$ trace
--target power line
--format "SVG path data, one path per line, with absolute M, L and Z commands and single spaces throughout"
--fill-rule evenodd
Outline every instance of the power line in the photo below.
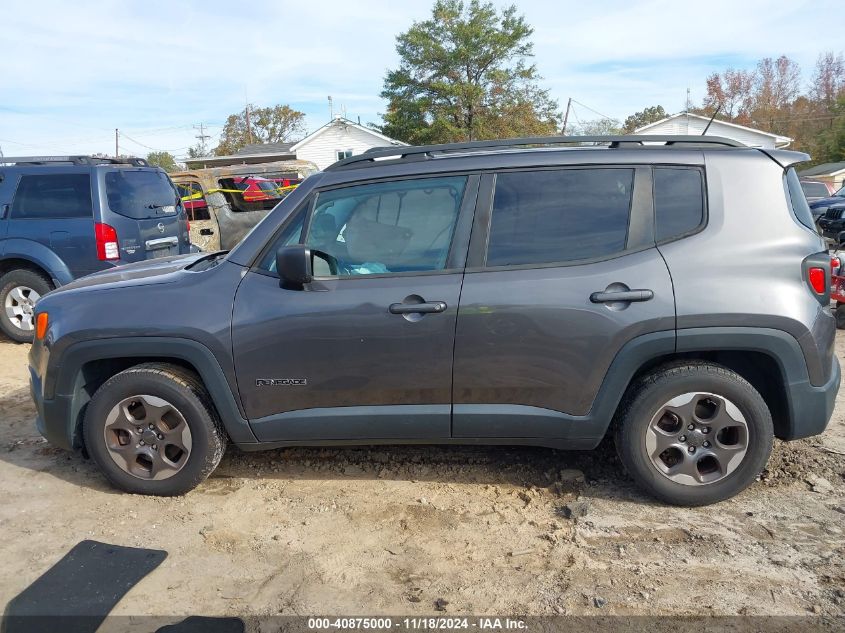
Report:
M 614 118 L 601 113 L 586 105 L 572 98 L 572 102 L 577 104 L 594 113 L 600 116 L 605 119 L 618 123 L 619 119 Z

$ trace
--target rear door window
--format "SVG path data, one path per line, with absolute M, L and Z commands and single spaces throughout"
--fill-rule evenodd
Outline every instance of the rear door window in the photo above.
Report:
M 112 212 L 134 219 L 146 219 L 175 214 L 178 194 L 165 173 L 157 170 L 127 170 L 122 169 L 106 172 L 105 177 L 106 193 L 109 207 Z
M 187 216 L 190 221 L 201 221 L 210 219 L 207 202 L 202 191 L 201 185 L 197 182 L 192 182 L 188 182 L 176 183 L 177 190 L 180 197 Z
M 634 170 L 629 168 L 570 169 L 499 173 L 496 177 L 495 190 L 486 263 L 491 266 L 562 263 L 606 257 L 625 250 L 632 198 Z
M 93 218 L 90 178 L 89 174 L 39 174 L 21 176 L 11 208 L 11 217 L 18 219 Z
M 658 243 L 665 242 L 693 232 L 699 228 L 704 221 L 704 185 L 701 171 L 697 168 L 669 167 L 654 168 L 655 239 Z

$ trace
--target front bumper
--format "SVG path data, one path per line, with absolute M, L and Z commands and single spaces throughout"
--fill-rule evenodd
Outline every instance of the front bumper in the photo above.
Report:
M 824 385 L 814 386 L 808 381 L 803 381 L 796 383 L 790 383 L 787 387 L 787 393 L 790 412 L 790 424 L 784 435 L 779 435 L 780 439 L 789 440 L 799 439 L 821 434 L 827 426 L 832 415 L 836 401 L 836 397 L 840 387 L 841 371 L 838 359 L 834 356 L 829 380 Z

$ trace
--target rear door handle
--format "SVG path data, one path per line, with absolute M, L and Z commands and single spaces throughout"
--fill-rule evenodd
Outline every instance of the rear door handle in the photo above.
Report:
M 429 313 L 443 313 L 447 308 L 447 304 L 442 301 L 437 301 L 433 302 L 427 302 L 414 304 L 402 303 L 394 303 L 389 306 L 389 312 L 392 314 L 406 314 Z
M 653 291 L 648 289 L 635 289 L 635 290 L 603 292 L 595 292 L 590 295 L 590 301 L 594 303 L 627 302 L 639 302 L 651 300 L 654 295 Z

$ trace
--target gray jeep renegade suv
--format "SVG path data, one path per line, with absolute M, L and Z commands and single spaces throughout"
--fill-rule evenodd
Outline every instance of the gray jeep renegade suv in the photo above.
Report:
M 792 165 L 808 159 L 804 153 L 749 148 L 719 137 L 632 137 L 516 139 L 435 146 L 386 148 L 348 158 L 307 179 L 229 253 L 177 257 L 129 265 L 78 280 L 42 298 L 36 306 L 36 339 L 30 354 L 31 385 L 41 433 L 58 447 L 84 447 L 113 485 L 134 493 L 172 495 L 190 491 L 215 469 L 229 440 L 244 451 L 294 445 L 418 443 L 519 444 L 589 450 L 613 432 L 621 462 L 641 487 L 668 503 L 699 506 L 732 496 L 752 483 L 767 463 L 774 437 L 786 440 L 821 434 L 830 418 L 841 376 L 833 350 L 835 327 L 829 308 L 830 258 L 817 231 Z

